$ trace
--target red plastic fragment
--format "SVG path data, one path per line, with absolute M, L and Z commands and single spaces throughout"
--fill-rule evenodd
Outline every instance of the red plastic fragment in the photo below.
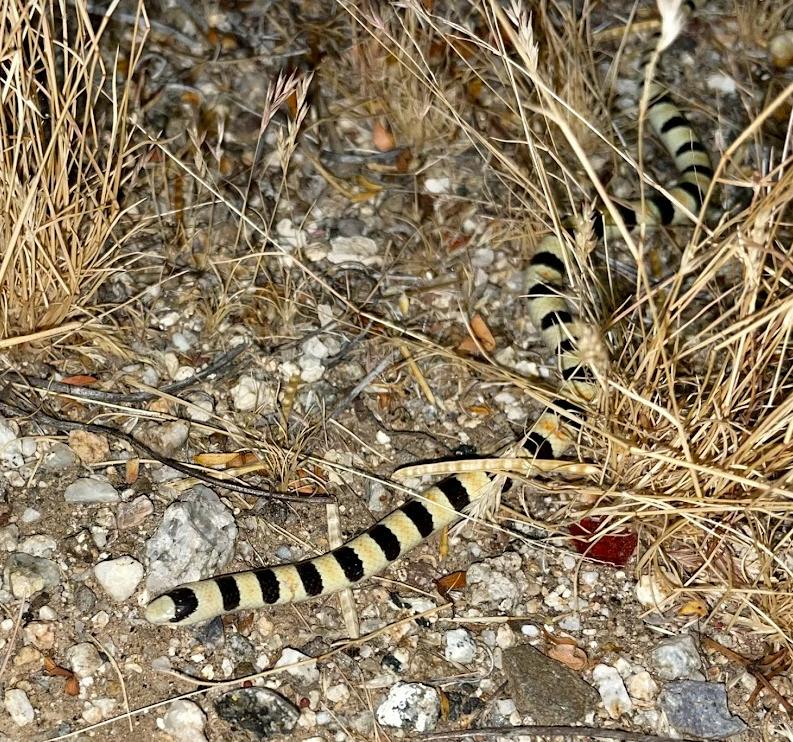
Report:
M 572 542 L 578 552 L 585 555 L 591 559 L 619 567 L 625 566 L 635 550 L 638 542 L 637 533 L 631 530 L 622 530 L 598 536 L 598 532 L 605 522 L 604 518 L 586 517 L 576 523 L 571 524 L 568 529 L 573 537 Z

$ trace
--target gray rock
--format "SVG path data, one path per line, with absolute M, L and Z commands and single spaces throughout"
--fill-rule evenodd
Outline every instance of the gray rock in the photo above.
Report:
M 658 677 L 664 680 L 676 680 L 680 679 L 697 680 L 706 680 L 702 670 L 702 661 L 699 651 L 697 642 L 693 636 L 687 633 L 665 639 L 658 643 L 652 652 L 652 662 Z
M 137 437 L 140 441 L 164 456 L 174 456 L 188 439 L 190 428 L 189 422 L 180 420 L 152 425 L 139 433 Z
M 119 502 L 120 497 L 116 490 L 108 480 L 95 477 L 87 477 L 78 479 L 67 487 L 64 493 L 64 498 L 66 502 L 78 504 L 111 503 Z
M 52 588 L 59 584 L 61 579 L 60 571 L 56 563 L 51 560 L 17 552 L 10 555 L 5 565 L 3 574 L 4 586 L 10 589 L 16 599 L 28 598 L 47 588 Z
M 660 704 L 672 728 L 678 735 L 701 737 L 707 739 L 718 739 L 738 733 L 748 728 L 742 719 L 729 711 L 725 686 L 721 683 L 687 680 L 681 680 L 666 683 L 660 697 Z
M 294 729 L 300 714 L 299 709 L 293 704 L 275 691 L 261 687 L 251 687 L 233 690 L 221 696 L 215 703 L 215 708 L 219 716 L 230 724 L 251 732 L 260 739 L 287 734 Z
M 43 458 L 42 467 L 48 471 L 62 471 L 70 468 L 76 465 L 78 458 L 74 450 L 64 443 L 58 442 L 53 442 Z
M 524 644 L 503 650 L 503 666 L 512 698 L 519 713 L 531 716 L 535 723 L 548 725 L 569 724 L 582 721 L 587 714 L 596 710 L 600 699 L 598 692 L 575 673 L 560 663 L 551 659 L 530 645 Z
M 181 583 L 197 580 L 222 570 L 233 557 L 237 529 L 232 513 L 210 488 L 198 484 L 166 510 L 161 524 L 146 544 L 149 574 L 146 580 L 146 587 L 152 594 L 158 594 Z

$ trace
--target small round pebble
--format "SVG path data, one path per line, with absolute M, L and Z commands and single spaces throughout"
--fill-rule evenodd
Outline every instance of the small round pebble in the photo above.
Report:
M 446 660 L 462 664 L 467 664 L 473 661 L 476 651 L 476 643 L 471 634 L 465 628 L 459 628 L 446 632 L 444 639 L 445 643 L 444 656 Z
M 140 562 L 129 556 L 123 556 L 118 558 L 101 562 L 94 566 L 94 575 L 101 586 L 110 597 L 117 602 L 122 602 L 128 599 L 134 593 L 144 574 L 144 569 Z
M 34 722 L 35 711 L 26 694 L 22 689 L 10 689 L 5 691 L 4 698 L 5 709 L 15 724 L 19 726 L 25 726 Z
M 680 679 L 697 680 L 705 680 L 702 670 L 702 662 L 695 639 L 689 634 L 682 635 L 670 637 L 659 642 L 653 650 L 651 655 L 653 664 L 659 677 L 663 680 L 676 680 Z
M 168 710 L 162 718 L 158 718 L 157 723 L 158 728 L 165 732 L 176 742 L 207 742 L 204 730 L 206 723 L 206 717 L 202 709 L 194 702 L 183 699 L 179 699 L 172 702 Z
M 83 642 L 72 646 L 67 650 L 66 655 L 67 661 L 71 669 L 77 677 L 81 679 L 89 677 L 101 668 L 103 661 L 94 645 L 89 642 Z

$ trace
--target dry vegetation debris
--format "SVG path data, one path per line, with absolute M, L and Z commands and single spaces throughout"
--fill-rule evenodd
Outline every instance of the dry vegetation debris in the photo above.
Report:
M 674 176 L 636 114 L 638 83 L 628 74 L 643 34 L 658 24 L 652 7 L 542 3 L 532 13 L 491 2 L 220 4 L 201 11 L 184 2 L 153 9 L 122 2 L 104 14 L 81 1 L 0 7 L 2 258 L 0 262 L 0 346 L 7 350 L 3 412 L 23 428 L 5 427 L 9 551 L 46 528 L 57 544 L 25 546 L 31 559 L 60 558 L 63 582 L 38 563 L 57 608 L 8 599 L 3 671 L 16 686 L 4 700 L 14 722 L 64 734 L 124 710 L 174 696 L 167 675 L 151 675 L 158 654 L 203 680 L 270 667 L 291 637 L 286 617 L 244 617 L 228 628 L 239 647 L 206 651 L 212 636 L 169 638 L 139 624 L 134 599 L 121 608 L 92 593 L 95 564 L 132 554 L 139 559 L 167 504 L 192 482 L 168 483 L 157 464 L 187 458 L 201 467 L 195 476 L 236 478 L 238 493 L 227 498 L 246 537 L 235 567 L 299 556 L 328 545 L 322 508 L 263 505 L 252 498 L 256 486 L 288 499 L 338 494 L 345 536 L 379 515 L 386 477 L 395 465 L 451 453 L 463 443 L 498 452 L 548 400 L 553 383 L 521 307 L 520 271 L 540 235 L 610 195 L 622 199 Z M 500 508 L 497 524 L 458 537 L 444 563 L 431 545 L 359 598 L 361 624 L 375 635 L 345 648 L 363 652 L 357 668 L 323 641 L 353 635 L 334 603 L 299 615 L 303 651 L 322 658 L 338 702 L 323 700 L 307 677 L 291 676 L 280 689 L 303 703 L 306 737 L 318 726 L 362 739 L 372 734 L 377 691 L 405 671 L 442 689 L 484 699 L 464 720 L 515 722 L 500 685 L 481 663 L 528 636 L 579 673 L 614 665 L 637 701 L 647 632 L 695 629 L 710 641 L 710 679 L 730 677 L 732 697 L 767 735 L 785 733 L 777 715 L 788 708 L 788 655 L 793 637 L 791 316 L 790 3 L 712 2 L 686 29 L 659 69 L 715 156 L 717 188 L 709 195 L 707 217 L 686 228 L 603 246 L 584 234 L 571 253 L 580 270 L 570 297 L 595 326 L 603 405 L 585 424 L 577 454 L 592 465 L 575 478 L 536 477 Z M 411 585 L 429 592 L 444 572 L 455 582 L 439 589 L 477 634 L 476 692 L 454 684 L 465 663 L 441 665 L 436 647 L 452 621 L 425 638 L 387 595 Z M 638 547 L 630 576 L 573 557 L 569 526 L 587 517 L 602 536 L 632 534 Z M 514 578 L 515 601 L 464 583 L 465 567 L 506 551 L 508 542 L 531 577 Z M 55 481 L 70 467 L 106 475 L 121 497 L 77 513 Z M 223 722 L 187 705 L 161 728 L 191 727 L 222 736 Z M 212 384 L 198 371 L 217 354 L 243 341 L 249 348 Z M 84 707 L 40 702 L 60 677 Z M 77 426 L 102 439 L 58 449 L 50 442 Z M 626 720 L 638 727 L 657 728 L 652 697 Z M 104 662 L 102 691 L 124 702 L 113 705 L 88 690 Z M 51 637 L 48 608 L 72 628 Z M 83 720 L 58 728 L 58 707 Z M 102 646 L 82 641 L 87 617 Z M 414 609 L 433 617 L 447 609 L 434 603 Z M 510 569 L 492 567 L 493 589 Z M 635 582 L 638 605 L 622 589 Z

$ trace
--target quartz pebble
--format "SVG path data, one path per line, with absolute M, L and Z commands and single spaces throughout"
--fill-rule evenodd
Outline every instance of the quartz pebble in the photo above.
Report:
M 95 646 L 89 642 L 82 642 L 72 646 L 66 651 L 66 656 L 69 666 L 76 676 L 81 679 L 89 677 L 99 670 L 104 663 Z
M 444 656 L 446 660 L 463 664 L 468 664 L 474 660 L 476 649 L 476 644 L 469 631 L 463 628 L 459 628 L 446 632 L 444 639 L 445 643 Z
M 697 680 L 705 680 L 702 670 L 702 662 L 695 639 L 689 634 L 682 635 L 670 637 L 659 642 L 653 650 L 651 655 L 653 664 L 657 674 L 662 680 L 676 680 L 680 679 Z
M 320 674 L 315 661 L 312 660 L 301 666 L 292 668 L 287 668 L 286 671 L 293 677 L 300 680 L 307 685 L 319 681 Z M 285 647 L 281 654 L 274 667 L 282 667 L 312 659 L 305 654 L 290 647 Z
M 94 573 L 97 580 L 108 595 L 117 602 L 122 602 L 128 599 L 134 593 L 144 574 L 143 566 L 136 560 L 129 556 L 123 556 L 118 558 L 101 562 L 94 566 Z
M 119 501 L 120 497 L 116 490 L 108 480 L 95 477 L 84 477 L 76 480 L 65 489 L 64 496 L 65 501 L 76 504 L 115 503 Z
M 599 663 L 593 670 L 593 678 L 602 701 L 607 712 L 612 719 L 617 719 L 631 710 L 633 705 L 620 674 L 614 667 Z
M 391 687 L 385 700 L 378 706 L 376 714 L 377 720 L 381 725 L 399 728 L 406 730 L 420 732 L 433 730 L 440 716 L 440 698 L 436 689 L 431 686 L 419 683 L 407 683 L 399 682 Z
M 60 583 L 60 571 L 56 563 L 50 560 L 21 553 L 13 553 L 7 559 L 4 570 L 4 585 L 11 590 L 14 597 L 18 599 L 28 598 L 45 589 L 54 587 Z
M 26 694 L 22 689 L 10 689 L 5 691 L 4 696 L 4 705 L 6 711 L 17 726 L 25 726 L 34 722 L 35 711 Z
M 172 702 L 164 716 L 157 719 L 157 727 L 168 734 L 174 742 L 207 742 L 204 730 L 206 723 L 206 717 L 202 709 L 194 702 L 184 699 L 179 699 Z

